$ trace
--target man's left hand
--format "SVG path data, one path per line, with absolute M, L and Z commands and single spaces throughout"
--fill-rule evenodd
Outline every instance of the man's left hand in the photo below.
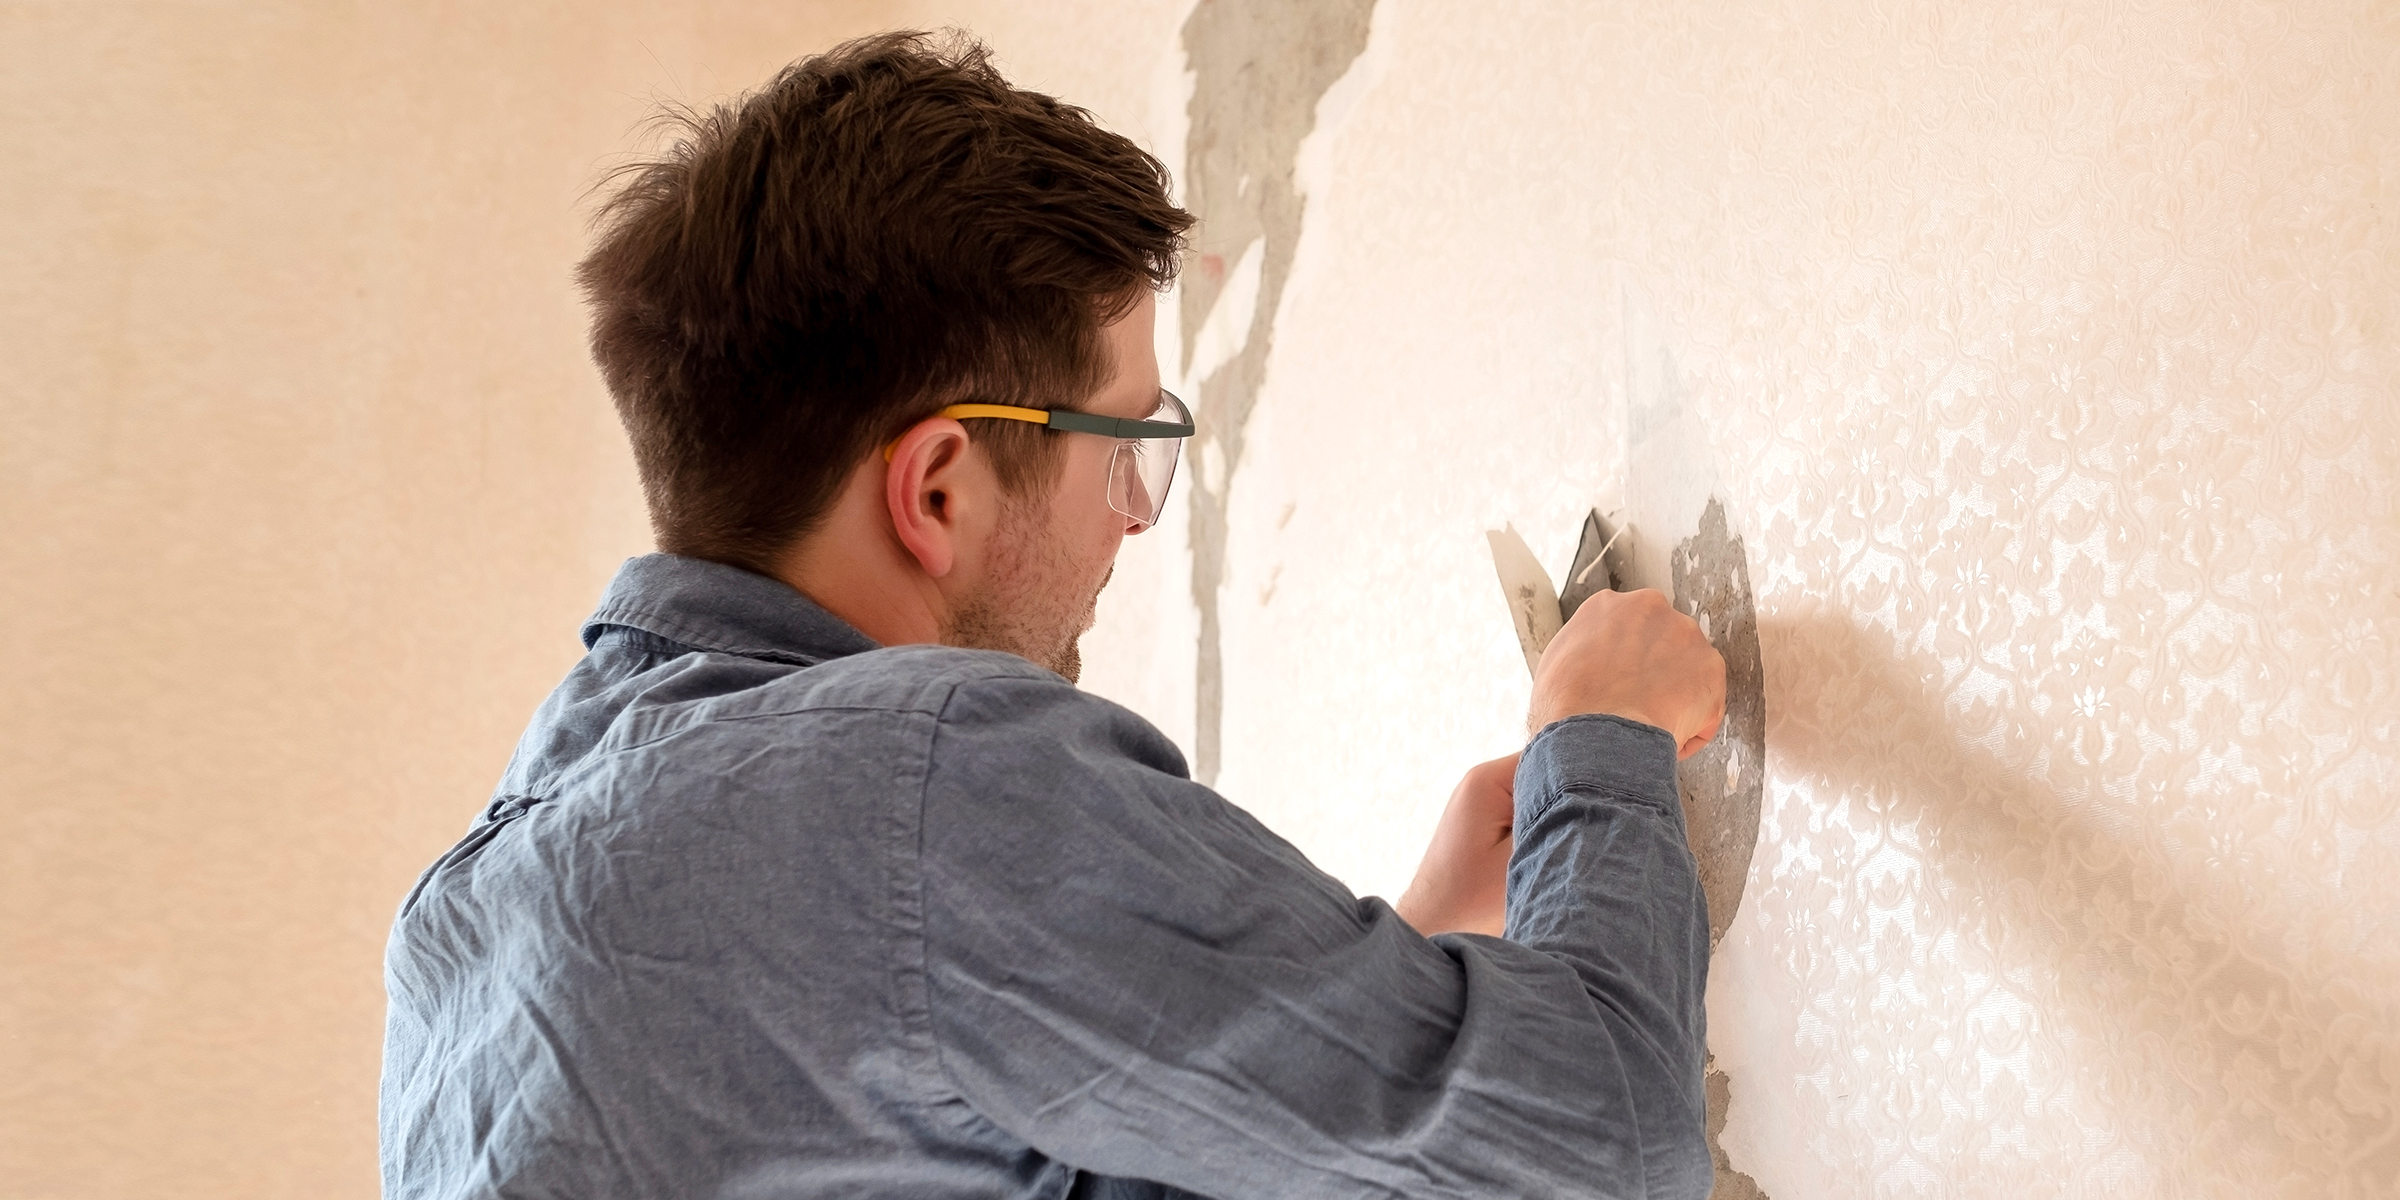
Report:
M 1453 793 L 1414 878 L 1394 908 L 1426 937 L 1443 932 L 1472 932 L 1499 936 L 1505 926 L 1506 870 L 1513 847 L 1513 786 L 1519 755 L 1513 754 L 1473 766 Z

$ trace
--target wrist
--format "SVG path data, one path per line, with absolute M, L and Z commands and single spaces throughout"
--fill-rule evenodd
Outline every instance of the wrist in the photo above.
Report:
M 1516 827 L 1520 833 L 1534 826 L 1569 793 L 1608 794 L 1639 799 L 1680 816 L 1681 808 L 1676 779 L 1677 749 L 1672 734 L 1658 727 L 1613 714 L 1585 713 L 1563 718 L 1540 731 L 1524 752 L 1516 794 Z
M 1535 736 L 1554 725 L 1580 717 L 1607 718 L 1657 730 L 1674 737 L 1670 726 L 1643 710 L 1628 705 L 1607 708 L 1591 707 L 1572 707 L 1564 711 L 1530 714 L 1529 719 L 1529 734 Z

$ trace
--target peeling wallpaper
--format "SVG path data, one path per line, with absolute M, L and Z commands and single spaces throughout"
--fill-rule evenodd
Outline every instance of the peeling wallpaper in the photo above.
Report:
M 1229 488 L 1239 471 L 1273 342 L 1273 329 L 1300 235 L 1306 199 L 1295 182 L 1300 147 L 1314 125 L 1318 104 L 1364 48 L 1373 0 L 1330 0 L 1296 5 L 1200 4 L 1181 33 L 1193 79 L 1183 200 L 1200 220 L 1192 239 L 1193 260 L 1180 307 L 1181 355 L 1177 360 L 1192 378 L 1197 430 L 1190 443 L 1187 493 L 1192 557 L 1191 595 L 1198 614 L 1193 777 L 1213 784 L 1222 762 L 1223 599 Z M 1198 353 L 1204 332 L 1222 346 L 1215 362 L 1201 362 Z M 1215 312 L 1220 295 L 1228 299 L 1222 317 Z
M 1387 0 L 1297 152 L 1302 218 L 1286 282 L 1245 297 L 1187 284 L 1181 344 L 1229 311 L 1270 336 L 1240 458 L 1220 479 L 1221 787 L 1362 892 L 1397 893 L 1458 770 L 1517 743 L 1526 682 L 1480 533 L 1511 521 L 1555 571 L 1587 506 L 1621 481 L 1623 435 L 1604 344 L 1615 281 L 1646 292 L 1709 438 L 1756 594 L 1768 698 L 1768 786 L 1751 874 L 1711 972 L 1712 1049 L 1732 1080 L 1722 1147 L 1764 1195 L 2400 1195 L 2400 404 L 2400 245 L 2391 210 L 2400 158 L 2400 9 L 2378 4 L 1435 5 Z M 1146 699 L 1193 687 L 1193 659 L 1121 632 L 1144 615 L 1112 600 L 1087 658 L 1094 686 Z M 1183 102 L 1203 127 L 1211 70 L 1188 40 L 1156 69 L 1154 130 Z M 1202 156 L 1162 143 L 1188 180 L 1207 176 Z

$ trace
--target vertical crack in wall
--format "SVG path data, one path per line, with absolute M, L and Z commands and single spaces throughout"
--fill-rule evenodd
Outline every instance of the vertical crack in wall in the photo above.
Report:
M 1224 291 L 1230 266 L 1256 241 L 1263 252 L 1250 319 L 1236 350 L 1200 380 L 1194 437 L 1190 440 L 1192 592 L 1199 614 L 1196 684 L 1195 778 L 1213 787 L 1221 767 L 1224 681 L 1220 600 L 1226 572 L 1228 502 L 1272 346 L 1273 324 L 1299 241 L 1304 200 L 1294 180 L 1299 149 L 1314 125 L 1318 102 L 1365 48 L 1374 0 L 1310 0 L 1306 3 L 1253 4 L 1200 0 L 1181 31 L 1187 63 L 1196 77 L 1189 109 L 1185 202 L 1199 219 L 1195 261 L 1184 274 L 1180 324 L 1183 370 L 1191 372 L 1200 335 Z

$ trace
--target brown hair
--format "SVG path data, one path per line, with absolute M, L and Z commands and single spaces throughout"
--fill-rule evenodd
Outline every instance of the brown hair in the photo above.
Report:
M 591 347 L 628 432 L 660 549 L 760 570 L 825 515 L 849 470 L 876 447 L 958 398 L 1070 408 L 1103 384 L 1108 365 L 1100 330 L 1135 304 L 1141 287 L 1167 287 L 1192 218 L 1170 201 L 1164 166 L 1079 108 L 1007 84 L 972 38 L 896 32 L 852 41 L 787 67 L 764 88 L 704 113 L 671 113 L 679 137 L 664 156 L 621 169 L 623 184 L 601 209 L 601 236 L 577 274 L 594 308 Z M 981 420 L 970 423 L 1007 487 L 1032 491 L 1055 473 L 1055 449 L 1035 425 Z

